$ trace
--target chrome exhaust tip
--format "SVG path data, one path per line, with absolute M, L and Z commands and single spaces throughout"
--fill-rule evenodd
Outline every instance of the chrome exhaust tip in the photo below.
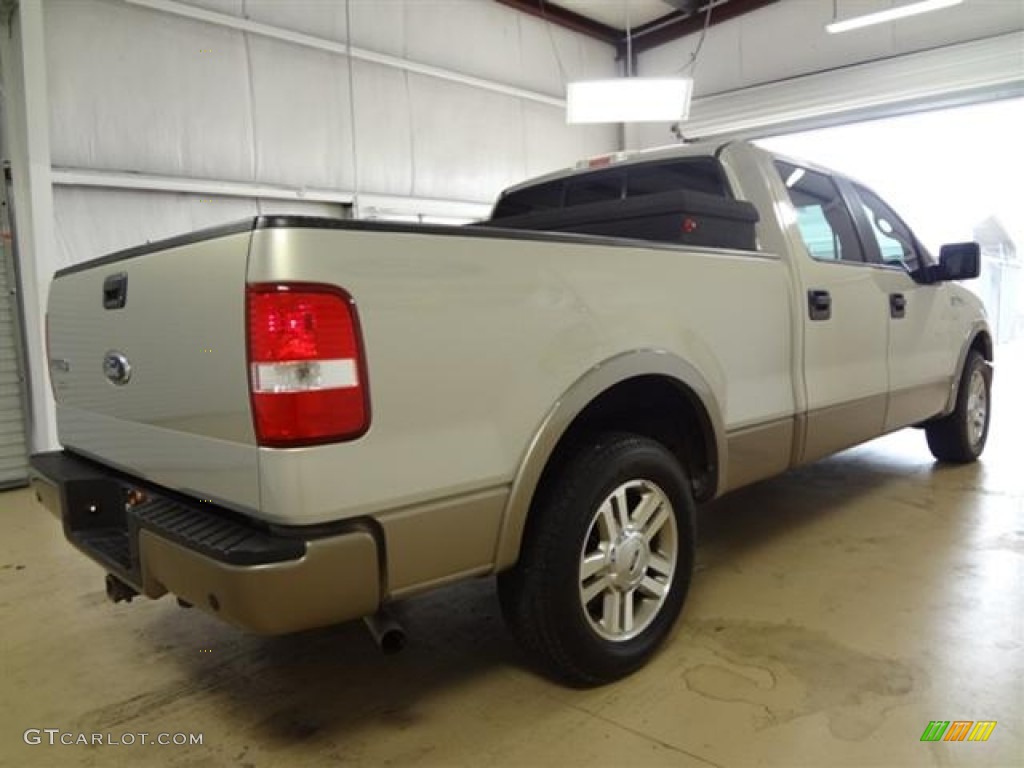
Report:
M 371 636 L 378 647 L 384 654 L 390 655 L 400 652 L 406 645 L 406 634 L 404 630 L 390 613 L 380 609 L 378 612 L 364 618 L 364 622 Z

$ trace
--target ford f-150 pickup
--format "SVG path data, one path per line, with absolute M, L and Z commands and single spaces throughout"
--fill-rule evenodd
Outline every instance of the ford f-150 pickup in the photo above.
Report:
M 363 617 L 390 644 L 402 637 L 386 617 L 388 603 L 467 577 L 496 574 L 501 607 L 513 633 L 539 667 L 573 684 L 598 684 L 629 674 L 653 654 L 680 614 L 694 566 L 695 504 L 908 425 L 922 427 L 938 461 L 972 462 L 984 449 L 990 416 L 992 340 L 981 302 L 953 281 L 978 276 L 980 256 L 976 243 L 946 245 L 935 259 L 883 199 L 854 180 L 738 142 L 702 143 L 600 158 L 505 190 L 486 222 L 458 228 L 269 215 L 136 248 L 65 268 L 54 277 L 48 303 L 48 358 L 62 450 L 33 456 L 33 483 L 42 502 L 60 517 L 69 542 L 107 570 L 107 592 L 113 600 L 168 594 L 255 632 L 285 633 Z

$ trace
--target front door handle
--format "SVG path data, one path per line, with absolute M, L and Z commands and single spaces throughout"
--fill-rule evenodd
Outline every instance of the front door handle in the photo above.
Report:
M 809 316 L 812 321 L 819 321 L 831 319 L 831 298 L 830 293 L 826 290 L 812 289 L 808 291 L 808 300 Z
M 890 302 L 890 314 L 892 318 L 901 318 L 905 317 L 907 304 L 906 297 L 901 293 L 894 293 L 889 296 Z

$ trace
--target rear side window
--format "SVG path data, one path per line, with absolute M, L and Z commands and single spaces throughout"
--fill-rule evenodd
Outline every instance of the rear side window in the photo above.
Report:
M 864 263 L 864 257 L 851 215 L 833 179 L 827 175 L 782 161 L 776 161 L 776 167 L 786 187 L 797 214 L 797 222 L 802 239 L 811 257 L 817 260 L 850 263 Z

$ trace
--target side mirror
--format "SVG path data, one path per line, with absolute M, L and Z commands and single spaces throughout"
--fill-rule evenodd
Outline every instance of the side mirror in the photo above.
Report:
M 939 280 L 952 281 L 976 278 L 980 275 L 980 246 L 976 241 L 943 245 L 940 250 L 939 263 Z

